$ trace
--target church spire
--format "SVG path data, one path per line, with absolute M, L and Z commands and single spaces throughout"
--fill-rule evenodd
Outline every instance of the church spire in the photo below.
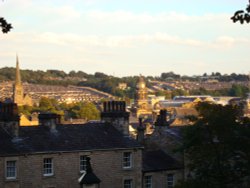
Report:
M 21 85 L 21 78 L 19 66 L 19 60 L 17 54 L 16 57 L 16 77 L 15 84 L 17 85 Z

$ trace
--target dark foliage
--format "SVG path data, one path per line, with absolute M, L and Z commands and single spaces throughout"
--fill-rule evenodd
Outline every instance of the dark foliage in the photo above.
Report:
M 248 3 L 246 10 L 245 8 L 245 12 L 244 10 L 240 10 L 236 11 L 232 17 L 231 18 L 234 23 L 239 21 L 241 24 L 244 24 L 245 22 L 248 23 L 250 22 L 250 2 L 249 0 L 249 5 Z
M 3 33 L 7 33 L 13 28 L 11 24 L 6 21 L 3 17 L 0 17 L 0 26 L 2 30 Z
M 184 132 L 184 143 L 182 148 L 185 152 L 188 166 L 190 171 L 189 178 L 178 187 L 186 188 L 190 187 L 217 188 L 232 188 L 237 187 L 246 188 L 250 186 L 250 135 L 249 118 L 242 117 L 242 108 L 238 106 L 232 106 L 230 105 L 224 106 L 206 103 L 200 103 L 197 107 L 200 116 L 195 120 L 194 125 L 186 128 Z

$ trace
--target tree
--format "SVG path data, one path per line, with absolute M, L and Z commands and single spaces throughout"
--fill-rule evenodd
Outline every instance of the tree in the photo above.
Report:
M 175 73 L 171 71 L 172 72 L 163 73 L 162 72 L 161 77 L 163 80 L 170 79 L 171 79 L 171 78 L 175 80 L 179 80 L 181 76 L 177 74 L 175 74 Z
M 247 5 L 246 12 L 243 10 L 239 10 L 235 12 L 234 16 L 231 17 L 231 18 L 234 23 L 238 21 L 240 21 L 241 24 L 245 23 L 243 22 L 249 23 L 250 21 L 250 0 L 249 0 L 249 4 Z
M 189 179 L 178 187 L 186 188 L 188 187 L 219 188 L 231 188 L 238 187 L 245 188 L 250 187 L 250 129 L 249 118 L 242 118 L 242 108 L 238 106 L 233 106 L 229 105 L 225 106 L 215 104 L 201 103 L 196 106 L 199 113 L 199 117 L 195 119 L 193 127 L 192 125 L 184 129 L 183 138 L 183 152 L 184 150 L 188 160 L 188 167 L 191 173 Z
M 20 114 L 29 115 L 27 116 L 31 115 L 31 113 L 33 109 L 33 107 L 32 106 L 24 105 L 22 106 L 18 106 L 18 110 L 19 114 Z
M 37 108 L 32 109 L 35 111 L 50 112 L 58 114 L 62 116 L 64 116 L 64 111 L 60 108 L 59 104 L 56 99 L 50 98 L 42 97 L 39 102 L 39 107 Z
M 83 118 L 87 120 L 98 120 L 100 117 L 100 113 L 93 103 L 87 102 L 83 102 L 85 103 L 78 103 L 74 110 L 72 111 L 75 112 L 77 118 Z
M 7 33 L 13 28 L 11 24 L 6 21 L 5 18 L 1 17 L 0 18 L 0 26 L 2 30 L 3 33 Z
M 228 93 L 229 93 L 230 97 L 231 96 L 243 97 L 246 96 L 247 91 L 248 93 L 248 88 L 244 86 L 233 84 L 231 88 Z
M 172 91 L 172 98 L 174 98 L 176 96 L 184 96 L 188 95 L 188 92 L 186 90 L 180 89 L 176 89 Z
M 5 33 L 7 33 L 13 28 L 11 24 L 6 21 L 3 17 L 0 17 L 0 27 L 2 28 L 2 32 Z

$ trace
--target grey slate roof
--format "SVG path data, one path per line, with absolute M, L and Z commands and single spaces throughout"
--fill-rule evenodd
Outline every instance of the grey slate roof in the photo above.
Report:
M 168 170 L 182 169 L 184 167 L 178 161 L 171 157 L 161 150 L 156 150 L 154 151 L 144 151 L 143 154 L 143 166 L 142 171 L 145 172 L 152 172 Z
M 38 153 L 59 152 L 85 151 L 94 150 L 126 149 L 129 148 L 143 148 L 139 143 L 132 139 L 124 136 L 112 126 L 102 123 L 86 123 L 88 124 L 70 125 L 57 125 L 57 132 L 54 133 L 50 132 L 49 128 L 44 126 L 23 127 L 19 127 L 19 138 L 17 141 L 13 141 L 13 138 L 6 133 L 7 132 L 0 127 L 0 156 L 9 155 Z

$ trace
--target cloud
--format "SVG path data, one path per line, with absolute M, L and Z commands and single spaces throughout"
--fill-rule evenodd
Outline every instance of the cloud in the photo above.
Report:
M 28 43 L 26 42 L 32 43 L 38 47 L 40 42 L 40 44 L 46 45 L 69 46 L 73 48 L 90 47 L 95 47 L 118 48 L 133 48 L 140 47 L 146 45 L 156 44 L 161 45 L 167 45 L 169 46 L 174 45 L 194 47 L 200 47 L 208 49 L 209 48 L 225 49 L 232 48 L 237 45 L 250 45 L 250 39 L 242 37 L 220 36 L 212 40 L 207 41 L 194 38 L 187 38 L 181 37 L 177 35 L 171 35 L 167 33 L 157 32 L 152 34 L 130 35 L 112 35 L 108 36 L 90 35 L 83 35 L 68 33 L 55 33 L 51 32 L 37 33 L 36 32 L 28 33 L 24 33 L 10 33 L 6 38 L 2 38 L 1 40 L 9 43 Z
M 220 62 L 241 62 L 242 67 L 247 67 L 247 50 L 250 46 L 249 25 L 233 24 L 230 19 L 231 14 L 221 13 L 229 10 L 228 6 L 232 7 L 232 3 L 224 8 L 224 3 L 209 1 L 209 7 L 206 6 L 208 1 L 199 3 L 193 1 L 186 3 L 181 1 L 177 4 L 161 0 L 157 1 L 139 0 L 140 2 L 129 0 L 125 2 L 106 0 L 66 0 L 46 0 L 42 1 L 28 0 L 18 0 L 14 1 L 4 1 L 0 7 L 0 12 L 15 28 L 6 35 L 0 35 L 0 54 L 1 64 L 12 62 L 16 52 L 23 58 L 23 62 L 29 62 L 34 67 L 39 64 L 41 68 L 54 66 L 72 68 L 79 70 L 80 68 L 89 70 L 90 64 L 94 64 L 91 70 L 100 70 L 121 68 L 121 75 L 126 70 L 129 74 L 133 71 L 138 71 L 134 65 L 143 66 L 149 72 L 154 70 L 149 65 L 160 71 L 171 67 L 174 71 L 180 69 L 191 72 L 195 69 L 211 70 L 216 68 Z M 218 7 L 210 8 L 214 3 L 223 7 L 218 11 Z M 204 61 L 205 68 L 198 66 Z M 223 63 L 221 70 L 228 69 Z M 221 12 L 219 13 L 208 13 L 208 12 Z M 106 68 L 104 64 L 109 64 Z M 140 4 L 141 7 L 135 6 Z M 236 69 L 241 66 L 237 65 Z
M 81 16 L 81 13 L 74 8 L 70 6 L 64 5 L 66 6 L 56 7 L 46 7 L 40 8 L 41 13 L 46 15 L 47 16 L 55 16 L 65 20 L 70 20 L 78 18 Z

